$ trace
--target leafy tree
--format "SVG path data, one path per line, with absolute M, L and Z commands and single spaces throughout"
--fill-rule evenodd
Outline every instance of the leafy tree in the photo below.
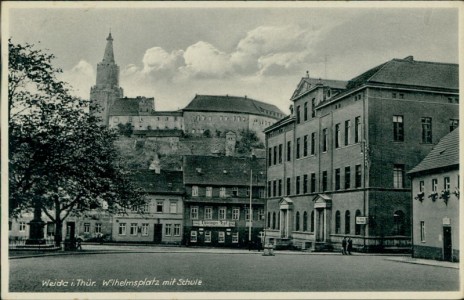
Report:
M 62 239 L 62 224 L 69 215 L 78 215 L 95 207 L 100 207 L 106 202 L 110 211 L 143 204 L 145 200 L 139 190 L 134 187 L 127 172 L 118 166 L 118 153 L 113 144 L 118 136 L 116 132 L 100 125 L 102 120 L 87 112 L 98 108 L 90 107 L 88 102 L 71 96 L 65 83 L 56 79 L 61 70 L 53 67 L 51 61 L 55 56 L 36 49 L 34 45 L 27 44 L 23 45 L 13 44 L 9 39 L 9 80 L 8 84 L 9 108 L 9 199 L 10 216 L 14 216 L 21 211 L 31 209 L 43 211 L 56 225 L 55 241 L 58 246 Z
M 124 124 L 120 123 L 116 126 L 118 126 L 119 134 L 129 137 L 133 134 L 133 125 L 130 123 L 128 123 Z M 151 129 L 150 127 L 149 129 Z
M 263 149 L 264 148 L 264 144 L 263 143 L 259 138 L 256 132 L 252 130 L 248 129 L 243 129 L 239 131 L 240 140 L 237 143 L 237 151 L 239 154 L 246 155 L 250 155 L 253 148 Z

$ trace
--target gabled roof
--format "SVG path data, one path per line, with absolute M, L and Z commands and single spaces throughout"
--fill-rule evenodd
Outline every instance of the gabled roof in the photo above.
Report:
M 307 92 L 314 89 L 314 88 L 318 86 L 321 87 L 329 87 L 335 89 L 345 89 L 348 82 L 340 80 L 323 79 L 319 78 L 319 79 L 308 77 L 302 77 L 298 85 L 291 98 L 291 100 L 293 100 L 303 95 Z
M 156 173 L 155 170 L 137 170 L 133 172 L 132 177 L 133 181 L 136 186 L 141 188 L 144 192 L 154 194 L 184 194 L 184 189 L 182 171 L 167 171 L 161 170 L 159 174 Z
M 231 186 L 248 186 L 250 183 L 250 168 L 253 172 L 253 185 L 263 186 L 265 182 L 265 159 L 261 158 L 247 158 L 222 156 L 218 157 L 214 156 L 184 156 L 183 170 L 184 170 L 184 184 L 218 186 L 216 185 Z
M 418 165 L 408 172 L 408 174 L 415 174 L 413 173 L 432 171 L 437 169 L 450 167 L 455 166 L 459 166 L 459 129 L 457 128 L 442 138 L 439 142 L 433 149 Z
M 366 83 L 373 83 L 395 85 L 445 89 L 459 89 L 459 65 L 457 64 L 420 61 L 415 61 L 411 55 L 403 59 L 394 59 L 375 67 L 363 73 L 349 81 L 347 88 L 352 89 Z
M 130 98 L 124 97 L 126 98 L 122 98 L 116 99 L 109 109 L 109 115 L 112 116 L 138 116 L 139 114 L 139 102 L 143 100 L 154 101 L 154 98 L 138 97 L 134 98 Z
M 285 115 L 281 110 L 274 105 L 266 103 L 245 97 L 208 95 L 196 95 L 192 101 L 182 110 L 187 111 L 221 112 L 230 112 L 251 114 L 265 116 L 276 119 L 279 119 Z

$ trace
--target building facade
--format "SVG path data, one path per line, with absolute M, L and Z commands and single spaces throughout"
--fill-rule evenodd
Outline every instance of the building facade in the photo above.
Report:
M 303 78 L 292 97 L 293 107 L 292 114 L 266 129 L 267 167 L 267 201 L 268 219 L 266 236 L 271 242 L 316 250 L 339 248 L 344 235 L 351 238 L 355 249 L 366 251 L 406 250 L 410 248 L 411 231 L 409 222 L 411 214 L 410 193 L 411 187 L 404 174 L 420 162 L 439 140 L 458 125 L 458 65 L 416 61 L 411 56 L 404 59 L 394 59 L 367 71 L 347 82 Z
M 229 156 L 184 156 L 184 181 L 186 192 L 184 215 L 185 226 L 184 235 L 184 244 L 194 246 L 241 247 L 250 246 L 250 241 L 254 244 L 259 244 L 263 233 L 265 214 L 264 210 L 265 164 L 264 159 L 254 158 L 241 158 Z
M 459 261 L 459 199 L 460 195 L 459 186 L 459 128 L 444 137 L 428 155 L 415 167 L 408 173 L 412 180 L 412 208 L 413 248 L 412 257 L 451 261 Z
M 183 231 L 183 200 L 184 190 L 182 180 L 182 172 L 176 171 L 172 171 L 138 170 L 134 176 L 134 181 L 138 187 L 142 189 L 147 198 L 146 204 L 141 207 L 133 207 L 129 210 L 121 211 L 113 216 L 112 227 L 112 240 L 118 242 L 139 242 L 161 244 L 180 244 L 182 239 Z

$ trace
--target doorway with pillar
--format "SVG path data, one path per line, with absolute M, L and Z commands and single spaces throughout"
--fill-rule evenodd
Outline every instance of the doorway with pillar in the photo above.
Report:
M 313 251 L 323 251 L 328 250 L 331 246 L 330 235 L 332 208 L 332 199 L 325 194 L 318 194 L 313 198 L 314 206 L 314 217 L 315 215 L 314 226 L 315 240 L 313 244 Z

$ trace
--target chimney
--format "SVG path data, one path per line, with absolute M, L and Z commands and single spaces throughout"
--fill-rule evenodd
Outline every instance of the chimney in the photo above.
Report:
M 414 61 L 414 57 L 411 55 L 412 56 L 408 56 L 403 59 L 403 60 L 410 61 L 412 61 L 410 62 Z
M 289 110 L 290 108 L 290 112 L 293 116 L 293 105 L 290 105 Z
M 306 73 L 307 78 L 310 78 L 309 70 L 307 70 Z

